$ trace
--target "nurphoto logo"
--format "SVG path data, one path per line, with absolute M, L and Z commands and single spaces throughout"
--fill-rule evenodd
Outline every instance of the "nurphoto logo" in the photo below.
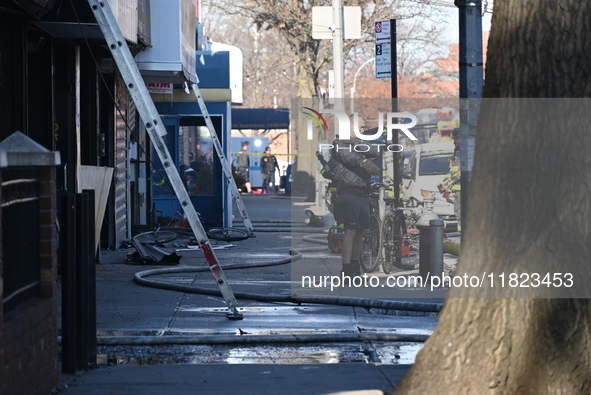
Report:
M 303 107 L 303 113 L 309 117 L 307 124 L 307 139 L 312 141 L 314 130 L 314 122 L 318 126 L 321 132 L 326 132 L 328 129 L 328 123 L 322 114 L 333 114 L 338 133 L 339 140 L 351 140 L 351 130 L 353 130 L 354 138 L 365 141 L 373 141 L 373 144 L 354 144 L 353 149 L 358 152 L 366 152 L 375 147 L 380 151 L 384 149 L 390 152 L 401 152 L 405 149 L 399 144 L 387 144 L 393 140 L 394 130 L 402 131 L 410 140 L 416 141 L 418 139 L 408 130 L 417 124 L 417 119 L 414 114 L 407 112 L 390 112 L 386 113 L 386 124 L 384 128 L 384 113 L 378 113 L 378 126 L 377 131 L 373 134 L 363 134 L 359 129 L 359 114 L 356 112 L 352 114 L 353 122 L 353 128 L 351 128 L 350 118 L 345 112 L 332 109 L 321 109 L 317 111 L 309 107 Z M 320 150 L 334 148 L 333 144 L 319 144 Z M 381 141 L 384 129 L 386 133 L 386 143 L 377 143 L 374 141 Z M 399 121 L 407 121 L 400 124 Z

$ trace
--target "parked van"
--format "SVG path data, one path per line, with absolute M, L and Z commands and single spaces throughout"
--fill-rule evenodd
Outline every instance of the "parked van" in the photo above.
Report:
M 417 145 L 410 155 L 408 167 L 402 174 L 402 178 L 401 197 L 415 201 L 422 202 L 423 198 L 421 190 L 429 191 L 436 199 L 433 210 L 438 216 L 454 216 L 453 203 L 447 201 L 438 190 L 437 186 L 442 182 L 449 170 L 450 160 L 453 154 L 454 148 L 454 144 L 450 141 L 442 142 L 428 143 Z

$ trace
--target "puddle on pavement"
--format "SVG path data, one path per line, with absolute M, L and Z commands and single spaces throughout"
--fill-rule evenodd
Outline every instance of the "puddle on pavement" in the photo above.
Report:
M 302 346 L 284 345 L 233 346 L 185 345 L 131 346 L 99 346 L 97 360 L 98 366 L 111 366 L 121 364 L 142 365 L 165 364 L 312 364 L 351 363 L 372 363 L 392 365 L 414 363 L 416 355 L 423 345 L 422 343 L 402 343 L 382 342 L 358 343 L 324 343 Z

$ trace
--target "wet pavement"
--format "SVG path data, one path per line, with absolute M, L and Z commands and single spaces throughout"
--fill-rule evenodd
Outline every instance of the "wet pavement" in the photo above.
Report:
M 306 394 L 377 388 L 381 391 L 389 391 L 408 369 L 422 345 L 422 341 L 431 334 L 437 323 L 437 313 L 390 310 L 354 306 L 266 301 L 238 298 L 238 309 L 243 315 L 243 320 L 228 320 L 223 298 L 196 292 L 202 289 L 217 290 L 216 284 L 201 251 L 180 249 L 181 265 L 144 265 L 126 261 L 132 249 L 100 252 L 101 265 L 97 265 L 97 332 L 99 345 L 96 369 L 74 375 L 60 375 L 60 388 L 68 393 L 158 393 L 141 391 L 147 389 L 136 380 L 136 375 L 157 375 L 160 380 L 151 384 L 153 391 L 170 381 L 178 384 L 186 370 L 210 374 L 216 366 L 221 375 L 230 374 L 228 369 L 244 369 L 241 375 L 253 369 L 264 378 L 259 384 L 254 381 L 249 389 L 243 387 L 227 392 L 220 376 L 196 387 L 195 377 L 186 382 L 188 393 L 297 393 Z M 290 296 L 292 282 L 291 264 L 273 264 L 289 259 L 294 245 L 302 250 L 314 245 L 299 240 L 299 234 L 306 234 L 307 228 L 298 229 L 298 237 L 282 229 L 271 229 L 270 222 L 287 220 L 296 223 L 305 221 L 304 209 L 311 206 L 303 202 L 267 195 L 244 196 L 245 204 L 255 227 L 256 237 L 228 245 L 224 242 L 212 243 L 233 292 L 237 295 L 265 295 L 270 298 Z M 321 386 L 299 388 L 297 377 L 281 376 L 290 390 L 281 391 L 262 384 L 268 380 L 273 381 L 273 369 L 280 369 L 282 375 L 292 371 L 298 374 L 326 371 L 335 383 L 326 382 Z M 161 269 L 176 269 L 180 266 L 191 270 L 151 275 L 147 278 L 163 283 L 193 287 L 195 292 L 182 292 L 139 285 L 134 280 L 135 273 Z M 327 249 L 323 251 L 302 252 L 303 260 L 320 258 L 338 264 L 338 256 Z M 362 369 L 372 371 L 365 380 L 355 381 L 355 375 L 344 377 L 350 369 Z M 444 301 L 431 296 L 426 302 L 432 303 Z M 177 337 L 181 337 L 186 344 L 174 344 Z M 186 393 L 180 387 L 170 393 Z M 210 385 L 216 380 L 220 382 L 217 389 Z M 152 373 L 156 367 L 162 367 L 161 373 Z M 97 379 L 98 375 L 103 377 L 102 385 Z M 232 271 L 233 265 L 242 267 Z M 133 367 L 140 369 L 131 373 Z
M 116 346 L 99 346 L 98 351 L 97 364 L 102 367 L 122 364 L 139 365 L 166 364 L 284 364 L 292 365 L 301 364 L 356 363 L 370 363 L 394 365 L 405 365 L 414 363 L 414 357 L 421 347 L 422 343 L 412 342 L 400 342 L 334 343 L 318 343 L 300 344 L 296 346 L 284 345 L 260 344 L 255 347 L 246 345 L 192 345 Z

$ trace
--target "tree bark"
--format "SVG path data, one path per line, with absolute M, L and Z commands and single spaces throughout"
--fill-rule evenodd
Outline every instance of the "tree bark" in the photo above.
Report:
M 563 99 L 588 97 L 591 92 L 591 3 L 573 0 L 496 0 L 490 37 L 484 96 L 491 98 L 558 98 L 550 100 L 484 100 L 481 107 L 470 196 L 471 205 L 463 241 L 461 260 L 456 275 L 492 273 L 501 274 L 542 272 L 550 274 L 572 272 L 576 287 L 545 287 L 525 289 L 510 287 L 490 293 L 480 293 L 468 288 L 451 288 L 437 328 L 417 357 L 415 365 L 395 390 L 397 394 L 589 394 L 591 387 L 591 304 L 587 290 L 590 279 L 588 266 L 591 253 L 591 161 L 587 152 L 591 146 L 591 135 L 588 131 L 591 99 Z

